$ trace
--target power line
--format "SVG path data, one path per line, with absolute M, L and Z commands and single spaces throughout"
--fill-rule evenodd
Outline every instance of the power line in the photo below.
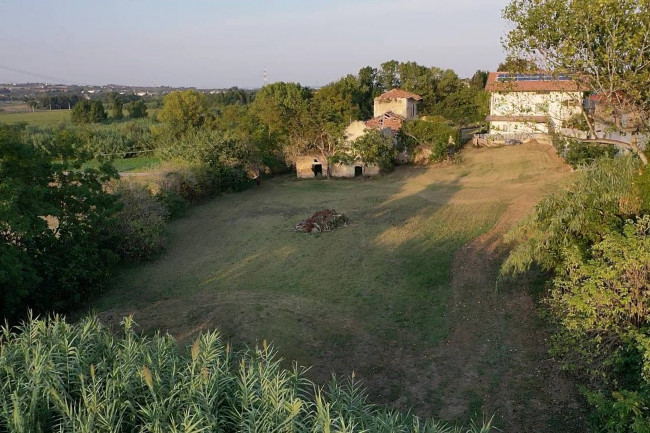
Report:
M 0 69 L 3 69 L 12 72 L 20 73 L 26 75 L 44 79 L 50 81 L 54 83 L 56 82 L 60 83 L 77 84 L 75 82 L 58 77 L 51 76 L 28 71 L 3 65 L 0 65 Z

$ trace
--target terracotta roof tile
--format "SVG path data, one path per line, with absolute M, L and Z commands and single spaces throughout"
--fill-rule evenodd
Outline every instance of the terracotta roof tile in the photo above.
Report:
M 375 99 L 382 101 L 383 100 L 398 99 L 402 98 L 411 99 L 418 101 L 422 100 L 422 96 L 400 89 L 396 88 L 384 93 Z
M 485 90 L 492 92 L 525 92 L 548 91 L 584 91 L 587 89 L 581 87 L 578 83 L 572 80 L 564 78 L 562 80 L 549 78 L 546 74 L 518 74 L 526 77 L 526 79 L 521 81 L 499 81 L 499 75 L 508 73 L 500 72 L 490 72 L 486 83 Z M 542 76 L 541 79 L 532 79 L 531 75 L 537 75 Z
M 379 129 L 390 128 L 394 132 L 400 129 L 405 119 L 401 116 L 390 111 L 379 116 L 372 118 L 365 122 L 366 126 L 373 129 Z

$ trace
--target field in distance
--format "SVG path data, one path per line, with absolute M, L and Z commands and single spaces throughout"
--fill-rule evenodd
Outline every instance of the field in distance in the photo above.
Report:
M 4 104 L 0 103 L 0 123 L 15 124 L 21 122 L 25 122 L 31 125 L 50 126 L 56 125 L 61 122 L 70 121 L 70 116 L 71 110 L 37 110 L 33 112 L 29 111 L 26 104 Z

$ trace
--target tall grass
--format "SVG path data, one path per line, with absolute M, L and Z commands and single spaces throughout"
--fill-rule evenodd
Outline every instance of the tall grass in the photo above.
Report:
M 292 370 L 282 369 L 272 349 L 265 345 L 236 353 L 214 332 L 201 335 L 187 351 L 179 347 L 170 335 L 156 335 L 151 338 L 138 336 L 134 331 L 135 323 L 129 318 L 124 319 L 122 332 L 117 336 L 101 326 L 96 318 L 89 318 L 71 326 L 59 317 L 41 320 L 31 319 L 15 330 L 4 327 L 0 335 L 0 432 L 187 432 L 437 432 L 487 432 L 491 430 L 489 423 L 463 430 L 430 420 L 425 421 L 411 415 L 387 410 L 368 404 L 364 392 L 353 379 L 333 380 L 327 387 L 318 388 L 304 377 L 304 369 L 295 366 Z

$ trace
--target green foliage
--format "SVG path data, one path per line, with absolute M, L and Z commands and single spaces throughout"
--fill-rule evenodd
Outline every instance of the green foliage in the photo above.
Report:
M 14 332 L 4 327 L 0 339 L 3 350 L 0 359 L 0 430 L 20 432 L 109 432 L 113 431 L 182 432 L 350 432 L 354 431 L 431 433 L 490 432 L 490 424 L 463 429 L 450 427 L 442 423 L 384 409 L 369 404 L 365 393 L 353 379 L 339 380 L 333 379 L 327 387 L 319 388 L 304 377 L 305 369 L 295 366 L 290 370 L 283 370 L 273 350 L 266 345 L 235 353 L 214 332 L 200 335 L 188 351 L 182 350 L 171 336 L 140 337 L 134 331 L 132 318 L 124 318 L 124 330 L 117 336 L 101 326 L 96 318 L 89 318 L 71 326 L 56 316 L 46 320 L 29 320 Z
M 488 75 L 489 75 L 487 71 L 477 70 L 471 78 L 469 82 L 470 87 L 479 90 L 484 90 L 485 86 L 487 82 Z
M 114 198 L 103 190 L 103 183 L 117 174 L 110 166 L 104 165 L 97 169 L 82 169 L 83 161 L 78 159 L 69 144 L 61 141 L 58 148 L 46 151 L 22 142 L 22 128 L 0 126 L 0 260 L 2 264 L 0 274 L 0 314 L 9 320 L 24 314 L 28 305 L 37 311 L 61 310 L 75 305 L 92 294 L 103 283 L 114 260 L 110 227 L 117 208 Z
M 597 423 L 606 432 L 646 431 L 650 425 L 650 327 L 650 301 L 647 296 L 650 285 L 650 215 L 646 212 L 649 196 L 646 169 L 640 171 L 639 162 L 631 157 L 621 157 L 616 159 L 602 159 L 585 169 L 575 183 L 542 201 L 531 218 L 508 236 L 510 240 L 520 240 L 502 267 L 503 273 L 522 272 L 535 262 L 552 272 L 552 280 L 546 300 L 559 331 L 553 340 L 553 353 L 560 357 L 566 366 L 582 374 L 589 383 L 587 394 L 596 411 Z
M 576 168 L 591 164 L 598 159 L 603 158 L 613 158 L 618 152 L 617 148 L 613 145 L 604 145 L 580 142 L 575 140 L 567 139 L 564 140 L 558 139 L 563 145 L 563 149 L 559 149 L 561 155 L 565 160 L 569 164 L 574 168 Z
M 222 107 L 232 105 L 246 105 L 251 103 L 256 93 L 256 90 L 248 90 L 240 89 L 236 87 L 232 87 L 232 88 L 219 92 L 207 95 L 205 95 L 210 105 L 213 106 Z
M 152 122 L 146 119 L 107 124 L 91 124 L 81 125 L 61 124 L 55 127 L 29 127 L 23 132 L 24 140 L 44 150 L 56 149 L 61 142 L 69 143 L 78 153 L 82 153 L 95 158 L 123 158 L 131 156 L 139 152 L 151 150 L 155 148 L 157 144 L 151 130 Z
M 130 102 L 126 107 L 127 111 L 129 112 L 129 116 L 133 119 L 142 118 L 146 118 L 148 115 L 147 111 L 147 107 L 144 101 L 140 99 L 140 100 Z
M 502 268 L 505 273 L 514 273 L 525 272 L 534 261 L 548 270 L 562 270 L 569 253 L 579 252 L 583 258 L 589 257 L 591 246 L 609 232 L 620 232 L 626 220 L 634 216 L 638 210 L 638 198 L 633 193 L 632 185 L 638 173 L 638 162 L 628 156 L 611 160 L 600 160 L 580 173 L 575 183 L 554 194 L 544 198 L 537 206 L 534 214 L 509 234 L 507 239 L 520 241 L 513 250 Z
M 450 126 L 441 118 L 428 120 L 415 120 L 407 122 L 403 125 L 402 130 L 404 134 L 412 139 L 409 147 L 413 147 L 418 145 L 430 148 L 431 152 L 430 161 L 435 162 L 444 160 L 450 152 L 456 151 L 460 145 L 460 133 L 457 129 Z
M 511 55 L 507 55 L 505 61 L 499 64 L 497 71 L 502 72 L 516 73 L 537 72 L 539 69 L 534 61 L 529 60 Z
M 277 140 L 284 153 L 291 159 L 305 147 L 308 141 L 305 135 L 307 129 L 306 125 L 308 118 L 309 102 L 312 97 L 312 91 L 296 83 L 277 82 L 263 87 L 257 94 L 251 107 L 252 113 L 268 131 L 269 136 Z
M 164 127 L 162 133 L 169 134 L 174 137 L 179 137 L 186 133 L 199 128 L 210 125 L 214 118 L 214 114 L 210 111 L 208 102 L 204 94 L 194 90 L 172 92 L 164 97 L 162 109 L 157 114 L 158 120 L 163 123 Z
M 112 105 L 112 118 L 116 120 L 120 120 L 124 117 L 123 112 L 124 102 L 121 95 L 115 92 L 111 92 L 108 96 L 108 100 Z
M 613 92 L 626 97 L 609 99 L 619 112 L 625 112 L 632 107 L 645 119 L 645 128 L 650 110 L 650 96 L 647 84 L 650 80 L 650 71 L 647 67 L 649 54 L 646 48 L 650 35 L 650 0 L 549 0 L 545 1 L 531 0 L 513 0 L 503 11 L 504 18 L 511 21 L 513 25 L 504 42 L 504 46 L 512 56 L 525 59 L 539 59 L 546 69 L 558 73 L 570 73 L 586 88 L 596 93 L 609 95 Z
M 463 87 L 451 93 L 434 108 L 432 112 L 443 116 L 459 125 L 466 125 L 484 121 L 489 112 L 489 93 L 481 89 L 477 89 L 474 87 Z
M 368 130 L 365 134 L 359 137 L 348 145 L 350 146 L 340 148 L 331 159 L 331 162 L 351 164 L 357 161 L 360 161 L 365 164 L 378 165 L 383 172 L 393 167 L 393 163 L 397 155 L 397 150 L 393 144 L 393 139 L 376 130 Z
M 107 115 L 104 109 L 102 102 L 98 100 L 89 100 L 83 99 L 76 104 L 72 110 L 71 117 L 72 122 L 76 124 L 80 124 L 101 123 L 107 121 Z
M 170 212 L 182 208 L 178 203 L 179 196 L 189 204 L 195 204 L 222 193 L 242 191 L 250 185 L 250 180 L 245 170 L 240 167 L 194 165 L 165 173 L 159 187 L 164 191 L 163 201 L 174 205 L 174 209 L 170 208 Z
M 164 231 L 170 212 L 162 201 L 153 196 L 147 188 L 132 182 L 119 182 L 113 192 L 120 198 L 121 210 L 117 213 L 114 229 L 116 238 L 120 240 L 116 245 L 116 251 L 122 260 L 129 262 L 141 262 L 152 258 L 159 254 L 164 248 Z

